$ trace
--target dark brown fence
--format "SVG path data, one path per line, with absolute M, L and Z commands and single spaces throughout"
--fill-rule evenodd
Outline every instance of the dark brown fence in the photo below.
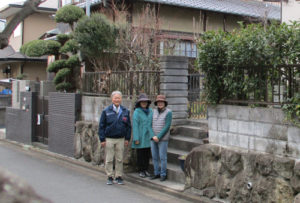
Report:
M 123 95 L 131 97 L 135 95 L 139 95 L 141 92 L 145 93 L 151 97 L 153 97 L 159 93 L 160 77 L 160 71 L 116 71 L 114 72 L 87 72 L 83 74 L 83 84 L 82 91 L 84 95 L 88 95 L 107 96 L 113 91 L 117 90 L 121 91 Z
M 247 69 L 240 69 L 245 73 L 238 76 L 240 77 L 235 78 L 235 82 L 241 86 L 241 90 L 239 94 L 235 97 L 231 96 L 226 98 L 222 103 L 245 104 L 274 105 L 280 105 L 287 102 L 287 98 L 291 98 L 300 93 L 300 63 L 295 65 L 282 65 L 275 67 L 258 67 L 259 71 L 252 73 Z M 243 91 L 243 88 L 247 87 L 247 90 Z

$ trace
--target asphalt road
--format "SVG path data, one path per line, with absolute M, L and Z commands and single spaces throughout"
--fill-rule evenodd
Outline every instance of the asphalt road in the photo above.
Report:
M 129 203 L 160 202 L 185 203 L 187 201 L 144 187 L 139 186 L 129 182 L 125 182 L 125 185 L 119 185 L 115 184 L 110 186 L 106 185 L 106 176 L 102 173 L 75 165 L 32 151 L 0 141 L 0 166 L 9 171 L 24 179 L 34 188 L 37 193 L 55 203 L 94 203 L 98 202 L 103 203 L 112 203 L 116 202 Z

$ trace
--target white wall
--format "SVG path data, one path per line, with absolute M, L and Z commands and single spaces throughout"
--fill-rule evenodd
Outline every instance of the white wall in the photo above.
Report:
M 291 21 L 300 21 L 300 1 L 298 0 L 289 0 L 288 3 L 283 2 L 282 5 L 282 21 L 288 23 Z

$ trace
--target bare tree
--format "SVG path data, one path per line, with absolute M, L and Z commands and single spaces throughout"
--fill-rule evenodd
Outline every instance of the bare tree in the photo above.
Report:
M 9 42 L 9 38 L 13 32 L 20 22 L 21 22 L 26 18 L 37 11 L 37 7 L 42 3 L 48 0 L 27 0 L 24 4 L 21 10 L 18 11 L 14 16 L 8 23 L 5 28 L 0 34 L 0 49 L 1 49 L 5 48 L 8 44 Z

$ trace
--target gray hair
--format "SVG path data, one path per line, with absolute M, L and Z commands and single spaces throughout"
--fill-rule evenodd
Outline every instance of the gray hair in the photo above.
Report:
M 111 93 L 111 97 L 112 99 L 114 95 L 119 94 L 122 98 L 122 93 L 119 91 L 114 91 Z

